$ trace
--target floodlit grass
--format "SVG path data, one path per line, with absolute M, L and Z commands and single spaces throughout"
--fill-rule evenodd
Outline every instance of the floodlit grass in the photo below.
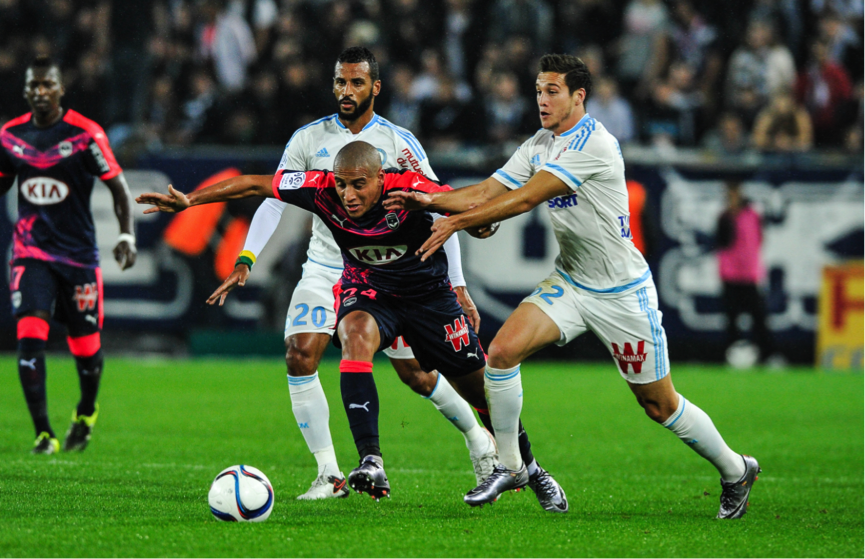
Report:
M 284 556 L 435 557 L 658 556 L 863 557 L 863 375 L 827 374 L 798 368 L 782 374 L 759 371 L 732 373 L 716 367 L 678 365 L 673 370 L 677 389 L 709 413 L 733 449 L 757 456 L 764 470 L 752 494 L 750 512 L 742 521 L 715 521 L 719 492 L 718 473 L 668 432 L 645 417 L 611 363 L 528 363 L 523 366 L 525 397 L 523 416 L 538 459 L 567 490 L 571 511 L 564 516 L 542 512 L 531 492 L 505 495 L 494 506 L 471 510 L 461 498 L 475 483 L 462 437 L 429 404 L 401 385 L 387 362 L 376 363 L 376 376 L 381 398 L 382 447 L 394 498 L 378 503 L 354 494 L 347 499 L 312 503 L 293 500 L 312 481 L 316 468 L 291 414 L 283 364 L 278 361 L 207 360 L 187 361 L 108 359 L 100 401 L 100 417 L 90 447 L 82 454 L 31 456 L 32 429 L 18 381 L 14 356 L 0 357 L 0 556 Z M 260 524 L 219 523 L 210 514 L 206 499 L 211 480 L 222 469 L 240 462 L 263 469 L 274 485 L 276 504 L 270 519 Z M 77 378 L 70 358 L 48 357 L 49 408 L 55 431 L 62 437 L 78 395 Z M 347 474 L 357 459 L 340 401 L 336 362 L 327 362 L 319 368 L 331 408 L 331 427 L 342 470 Z

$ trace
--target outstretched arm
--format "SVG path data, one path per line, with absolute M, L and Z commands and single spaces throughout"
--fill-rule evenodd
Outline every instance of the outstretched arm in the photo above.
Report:
M 556 196 L 564 195 L 570 192 L 569 187 L 560 179 L 551 173 L 541 170 L 522 187 L 498 196 L 486 203 L 463 213 L 435 221 L 432 227 L 433 234 L 418 251 L 424 261 L 444 244 L 453 233 L 471 227 L 486 225 L 501 221 L 529 211 L 545 201 Z
M 137 252 L 135 240 L 133 219 L 131 205 L 131 194 L 123 172 L 104 181 L 112 194 L 115 214 L 119 222 L 120 232 L 117 243 L 113 250 L 114 257 L 119 265 L 121 270 L 125 270 L 133 266 L 137 257 Z
M 461 213 L 483 204 L 490 200 L 507 192 L 507 188 L 494 178 L 490 177 L 480 183 L 467 187 L 448 191 L 427 193 L 414 191 L 410 192 L 395 190 L 390 191 L 389 196 L 384 202 L 384 207 L 389 210 L 395 209 L 424 210 L 441 213 Z
M 186 195 L 169 185 L 169 194 L 151 193 L 145 193 L 135 199 L 138 204 L 149 204 L 155 206 L 144 211 L 145 214 L 157 212 L 176 213 L 193 206 L 254 196 L 273 197 L 272 185 L 273 175 L 243 175 L 228 179 Z

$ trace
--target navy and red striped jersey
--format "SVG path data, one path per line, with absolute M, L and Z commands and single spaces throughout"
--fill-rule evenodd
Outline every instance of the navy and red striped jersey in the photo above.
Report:
M 12 120 L 0 128 L 0 177 L 18 176 L 18 219 L 13 236 L 13 259 L 32 258 L 83 267 L 98 267 L 98 256 L 93 219 L 90 209 L 90 198 L 96 176 L 105 181 L 121 173 L 104 131 L 98 124 L 71 110 L 66 110 L 62 120 L 47 128 L 36 128 L 29 113 Z
M 390 170 L 386 171 L 382 194 L 374 206 L 356 221 L 349 216 L 336 192 L 334 173 L 327 171 L 306 171 L 281 170 L 274 176 L 272 185 L 274 197 L 317 214 L 331 231 L 341 251 L 344 264 L 342 282 L 367 284 L 377 291 L 402 297 L 422 297 L 438 289 L 450 289 L 446 254 L 443 250 L 437 251 L 424 263 L 415 253 L 431 235 L 432 215 L 426 211 L 387 211 L 382 205 L 390 190 L 433 192 L 451 190 L 449 186 L 442 186 L 415 172 Z

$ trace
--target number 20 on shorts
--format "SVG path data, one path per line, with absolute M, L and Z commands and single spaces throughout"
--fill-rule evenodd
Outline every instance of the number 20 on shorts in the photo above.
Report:
M 302 303 L 295 306 L 295 309 L 300 311 L 299 313 L 292 322 L 292 326 L 302 326 L 307 325 L 307 321 L 305 319 L 310 313 L 309 305 Z M 318 306 L 312 309 L 311 318 L 313 325 L 317 328 L 324 326 L 327 316 L 325 308 L 321 306 Z

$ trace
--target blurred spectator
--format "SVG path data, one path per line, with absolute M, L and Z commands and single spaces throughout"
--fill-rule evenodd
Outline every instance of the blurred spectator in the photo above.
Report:
M 670 143 L 682 146 L 694 146 L 697 139 L 697 125 L 698 113 L 704 103 L 703 94 L 697 87 L 693 70 L 689 65 L 683 62 L 678 62 L 670 66 L 668 78 L 658 83 L 653 88 L 651 101 L 646 116 L 646 130 L 653 144 L 665 145 Z
M 737 321 L 741 314 L 749 314 L 752 320 L 751 332 L 764 360 L 773 352 L 772 338 L 766 326 L 766 308 L 760 288 L 765 279 L 766 273 L 761 254 L 763 236 L 761 218 L 741 192 L 741 183 L 733 180 L 727 182 L 727 208 L 718 219 L 717 232 L 718 262 L 720 276 L 723 286 L 724 311 L 727 316 L 727 346 L 729 347 L 741 337 Z
M 527 37 L 533 47 L 533 55 L 538 56 L 550 51 L 553 25 L 553 12 L 545 0 L 496 0 L 490 12 L 490 22 L 489 40 L 500 45 L 504 45 L 516 35 Z
M 111 68 L 109 74 L 109 90 L 108 123 L 125 123 L 140 122 L 143 118 L 149 84 L 150 70 L 149 59 L 146 55 L 148 43 L 153 29 L 152 4 L 148 2 L 124 2 L 114 0 L 107 4 L 111 8 L 97 11 L 110 14 L 110 20 L 101 22 L 98 13 L 93 24 L 95 30 L 106 30 L 110 24 L 111 38 Z
M 668 21 L 667 9 L 661 0 L 630 0 L 625 10 L 624 19 L 624 32 L 617 42 L 615 50 L 618 56 L 617 75 L 626 90 L 630 90 L 640 82 L 648 80 L 648 73 L 651 68 L 651 57 L 656 43 L 661 40 Z
M 621 32 L 622 15 L 616 3 L 604 0 L 572 0 L 564 2 L 557 2 L 556 25 L 555 37 L 559 43 L 557 51 L 574 52 L 588 44 L 601 45 L 606 44 L 613 37 L 617 37 Z
M 185 102 L 182 107 L 183 120 L 180 127 L 180 135 L 177 140 L 181 143 L 189 143 L 202 134 L 206 128 L 208 114 L 218 101 L 218 90 L 215 82 L 206 70 L 200 69 L 192 73 L 189 79 L 190 99 Z
M 653 79 L 664 74 L 664 70 L 676 63 L 686 65 L 690 70 L 692 83 L 697 86 L 702 95 L 700 104 L 710 109 L 715 106 L 716 86 L 723 67 L 723 62 L 720 54 L 717 29 L 706 23 L 695 8 L 691 0 L 674 0 L 672 6 L 672 24 L 667 28 L 666 40 L 656 41 L 648 76 Z
M 238 14 L 226 8 L 225 0 L 204 0 L 201 9 L 204 24 L 198 34 L 198 50 L 203 59 L 212 62 L 220 86 L 230 92 L 241 91 L 246 84 L 247 69 L 256 60 L 256 51 L 252 32 L 247 22 Z
M 617 83 L 610 77 L 602 76 L 594 82 L 594 91 L 592 97 L 587 103 L 587 109 L 595 119 L 602 123 L 607 130 L 621 143 L 627 143 L 634 139 L 634 119 L 630 104 L 619 95 Z
M 145 116 L 147 127 L 147 131 L 152 141 L 159 142 L 160 139 L 165 139 L 169 143 L 176 141 L 176 127 L 181 115 L 178 99 L 173 86 L 173 82 L 170 76 L 165 73 L 152 80 L 150 95 Z
M 769 106 L 759 113 L 754 126 L 753 139 L 754 146 L 762 151 L 783 152 L 803 151 L 811 148 L 813 143 L 813 136 L 810 116 L 804 108 L 798 105 L 790 92 L 782 90 L 775 94 Z
M 849 123 L 844 139 L 844 147 L 846 151 L 859 155 L 862 155 L 863 141 L 863 126 L 865 126 L 865 114 L 863 114 L 863 102 L 865 102 L 865 95 L 863 95 L 863 83 L 861 79 L 855 84 L 853 95 L 847 104 L 844 113 L 845 114 L 843 122 Z
M 103 58 L 94 51 L 88 51 L 81 56 L 74 72 L 68 72 L 64 83 L 66 90 L 66 102 L 70 108 L 97 122 L 104 122 L 106 116 L 104 94 L 107 86 L 106 71 Z
M 399 65 L 394 68 L 388 81 L 390 92 L 390 96 L 387 110 L 385 114 L 388 120 L 411 131 L 419 130 L 420 118 L 420 103 L 411 96 L 411 89 L 414 76 L 410 68 L 405 65 Z
M 385 26 L 384 30 L 388 35 L 388 44 L 389 50 L 395 61 L 402 62 L 417 67 L 421 62 L 421 53 L 431 45 L 437 44 L 441 35 L 436 31 L 442 28 L 436 20 L 441 15 L 439 10 L 434 10 L 429 2 L 422 3 L 418 0 L 392 0 L 388 16 L 392 20 L 391 24 Z M 337 58 L 337 52 L 331 59 Z
M 799 74 L 796 84 L 796 96 L 799 101 L 804 103 L 812 118 L 815 143 L 817 147 L 841 146 L 844 129 L 840 118 L 843 114 L 842 108 L 850 97 L 852 90 L 850 79 L 846 69 L 830 60 L 828 45 L 824 39 L 817 39 L 811 43 L 811 56 L 805 69 Z
M 449 87 L 453 87 L 453 92 L 462 103 L 469 100 L 471 96 L 471 88 L 463 82 L 459 82 L 449 75 L 443 65 L 440 53 L 434 49 L 425 49 L 421 55 L 422 67 L 421 73 L 417 75 L 412 85 L 411 96 L 416 100 L 421 102 L 439 96 L 441 88 L 445 82 L 449 82 Z
M 748 16 L 748 21 L 760 20 L 774 23 L 776 27 L 776 34 L 780 42 L 784 44 L 794 57 L 798 58 L 800 52 L 803 30 L 802 11 L 797 0 L 757 0 Z M 741 14 L 733 14 L 734 18 Z
M 452 149 L 457 148 L 460 142 L 474 140 L 478 132 L 477 113 L 474 107 L 458 98 L 455 81 L 446 76 L 440 83 L 437 91 L 434 96 L 421 102 L 420 130 L 424 145 L 430 145 L 435 149 Z
M 853 78 L 861 78 L 863 74 L 863 51 L 862 38 L 853 29 L 837 12 L 830 10 L 821 17 L 819 24 L 820 36 L 827 42 L 828 56 L 831 61 L 850 70 Z M 858 23 L 861 32 L 861 10 Z
M 252 143 L 259 145 L 272 144 L 279 144 L 287 140 L 293 130 L 286 130 L 283 106 L 279 97 L 279 84 L 275 73 L 269 69 L 262 69 L 255 74 L 248 92 L 244 97 L 250 100 L 254 116 L 255 130 L 255 136 Z
M 742 153 L 748 148 L 749 140 L 746 129 L 739 115 L 733 112 L 726 112 L 721 114 L 714 129 L 705 134 L 701 145 L 712 152 L 722 155 L 734 155 Z
M 536 115 L 524 97 L 520 96 L 519 85 L 516 77 L 513 73 L 503 72 L 493 76 L 492 95 L 484 101 L 485 115 L 486 141 L 498 143 L 517 138 L 533 130 L 531 122 Z
M 445 0 L 445 4 L 443 50 L 448 70 L 452 76 L 461 81 L 470 79 L 477 64 L 483 47 L 485 22 L 482 14 L 477 13 L 482 7 L 483 2 L 479 0 Z
M 793 57 L 786 47 L 776 43 L 774 29 L 770 22 L 759 20 L 753 20 L 748 27 L 744 43 L 733 53 L 728 68 L 726 83 L 726 98 L 728 106 L 743 116 L 747 124 L 751 123 L 760 109 L 768 102 L 771 95 L 779 89 L 790 89 L 795 84 L 796 70 Z
M 310 70 L 308 65 L 300 59 L 294 59 L 281 68 L 280 81 L 280 90 L 279 97 L 281 103 L 289 113 L 286 122 L 286 132 L 292 132 L 296 129 L 318 118 L 324 113 L 333 109 L 333 104 L 330 100 L 332 95 L 328 89 L 315 85 L 321 83 Z

